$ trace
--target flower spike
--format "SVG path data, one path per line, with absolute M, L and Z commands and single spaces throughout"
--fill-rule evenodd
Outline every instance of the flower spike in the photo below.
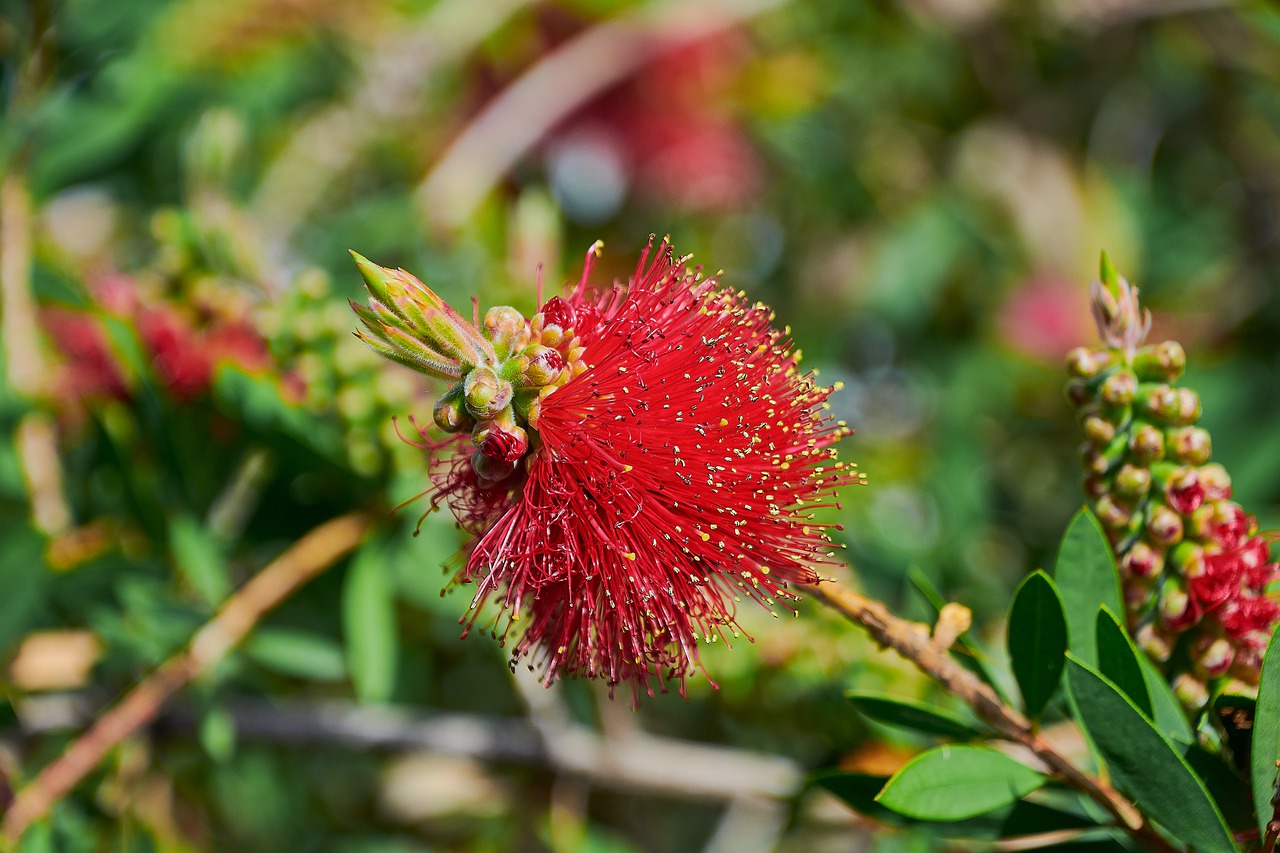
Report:
M 1098 282 L 1092 285 L 1093 311 L 1104 346 L 1098 349 L 1078 348 L 1069 354 L 1067 396 L 1077 408 L 1085 436 L 1080 455 L 1086 470 L 1085 491 L 1116 552 L 1131 624 L 1139 645 L 1165 670 L 1179 697 L 1195 712 L 1219 691 L 1244 692 L 1256 690 L 1263 651 L 1280 616 L 1280 603 L 1266 588 L 1280 573 L 1270 554 L 1270 537 L 1258 533 L 1256 521 L 1232 500 L 1231 477 L 1221 465 L 1211 463 L 1211 435 L 1196 424 L 1202 411 L 1197 393 L 1177 384 L 1187 361 L 1182 347 L 1173 341 L 1143 346 L 1152 320 L 1138 302 L 1138 290 L 1122 278 L 1104 253 Z

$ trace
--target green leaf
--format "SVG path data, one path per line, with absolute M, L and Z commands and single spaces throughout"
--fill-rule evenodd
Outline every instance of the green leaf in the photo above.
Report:
M 1079 710 L 1081 723 L 1097 747 L 1116 786 L 1133 798 L 1141 810 L 1163 826 L 1182 842 L 1193 846 L 1201 853 L 1234 853 L 1235 847 L 1224 819 L 1203 785 L 1182 756 L 1113 682 L 1073 654 L 1068 653 L 1068 686 Z
M 205 751 L 214 762 L 223 763 L 229 760 L 235 753 L 237 734 L 234 718 L 226 709 L 219 707 L 211 709 L 204 715 L 198 730 L 198 740 Z
M 1008 756 L 985 747 L 945 745 L 919 755 L 894 774 L 876 799 L 879 803 L 901 814 L 923 820 L 938 821 L 964 820 L 1010 805 L 1040 787 L 1047 781 L 1045 776 Z
M 394 589 L 385 550 L 377 540 L 370 540 L 362 548 L 348 570 L 342 596 L 342 611 L 347 661 L 356 695 L 365 702 L 383 702 L 390 698 L 395 687 L 398 659 L 398 640 Z
M 1100 672 L 1118 686 L 1125 695 L 1149 718 L 1153 717 L 1152 704 L 1147 689 L 1138 651 L 1115 615 L 1107 606 L 1103 605 L 1098 611 L 1096 617 L 1096 639 L 1098 654 L 1098 668 Z
M 1119 578 L 1111 548 L 1100 524 L 1087 508 L 1082 508 L 1071 520 L 1062 540 L 1055 565 L 1054 575 L 1067 620 L 1070 651 L 1085 662 L 1096 665 L 1097 657 L 1095 622 L 1098 608 L 1105 604 L 1115 613 L 1123 612 Z
M 347 676 L 342 647 L 330 638 L 309 632 L 289 629 L 271 628 L 258 628 L 244 645 L 244 653 L 256 663 L 285 675 L 316 681 L 341 681 Z
M 1182 753 L 1187 762 L 1203 782 L 1233 831 L 1249 830 L 1253 825 L 1253 808 L 1248 784 L 1227 762 L 1222 755 L 1212 752 L 1197 743 L 1182 748 Z
M 1191 743 L 1196 739 L 1186 714 L 1164 675 L 1146 655 L 1141 655 L 1140 661 L 1147 690 L 1152 702 L 1154 714 L 1153 721 L 1160 732 L 1172 740 L 1184 743 Z
M 220 363 L 214 373 L 213 395 L 220 408 L 240 419 L 247 425 L 266 434 L 277 433 L 289 436 L 331 461 L 341 461 L 344 457 L 342 438 L 332 422 L 321 419 L 284 400 L 279 385 L 270 379 L 250 374 L 234 364 Z
M 1266 827 L 1273 814 L 1271 802 L 1277 787 L 1277 762 L 1280 758 L 1280 649 L 1279 632 L 1272 635 L 1262 666 L 1253 724 L 1253 735 L 1251 751 L 1251 775 L 1255 813 L 1259 828 L 1265 838 Z
M 1037 719 L 1057 689 L 1065 663 L 1067 644 L 1067 627 L 1060 597 L 1052 580 L 1042 570 L 1037 570 L 1022 582 L 1015 594 L 1008 619 L 1007 642 L 1013 672 L 1022 693 L 1026 712 L 1033 719 Z
M 171 519 L 169 527 L 170 544 L 178 571 L 207 605 L 216 606 L 226 599 L 231 589 L 226 563 L 219 543 L 212 533 L 188 515 L 177 515 Z
M 817 774 L 812 780 L 842 800 L 855 811 L 879 822 L 902 827 L 926 826 L 932 835 L 964 839 L 996 839 L 1072 829 L 1088 829 L 1097 825 L 1095 821 L 1085 816 L 1027 800 L 1019 800 L 1011 806 L 965 820 L 947 822 L 927 821 L 905 816 L 893 811 L 875 800 L 890 778 L 886 776 L 847 771 L 833 770 Z
M 45 567 L 43 538 L 26 524 L 21 522 L 0 527 L 0 539 L 3 543 L 0 553 L 0 649 L 6 648 L 39 622 L 52 575 Z
M 982 733 L 969 722 L 943 709 L 918 702 L 877 694 L 852 692 L 846 695 L 860 712 L 873 720 L 930 734 L 967 740 L 981 737 Z

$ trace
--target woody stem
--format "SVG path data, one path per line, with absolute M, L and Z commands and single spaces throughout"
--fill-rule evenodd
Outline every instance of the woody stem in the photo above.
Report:
M 1144 815 L 1122 795 L 1104 782 L 1081 771 L 1037 734 L 1027 719 L 1002 701 L 995 691 L 950 656 L 947 644 L 939 642 L 922 626 L 894 615 L 882 603 L 867 598 L 845 587 L 828 583 L 806 587 L 808 594 L 865 629 L 878 644 L 894 650 L 966 703 L 1003 738 L 1023 745 L 1072 787 L 1083 793 L 1107 811 L 1127 834 L 1147 849 L 1164 853 L 1174 853 L 1178 850 L 1158 835 Z

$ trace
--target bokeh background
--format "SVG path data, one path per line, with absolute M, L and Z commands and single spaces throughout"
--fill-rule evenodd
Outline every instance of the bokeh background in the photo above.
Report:
M 1155 335 L 1184 343 L 1218 458 L 1234 473 L 1237 497 L 1269 527 L 1280 527 L 1280 13 L 1273 4 L 1204 0 L 910 0 L 845 3 L 810 0 L 64 0 L 5 1 L 0 19 L 1 129 L 0 648 L 5 696 L 0 769 L 15 788 L 55 755 L 100 707 L 179 650 L 229 593 L 312 527 L 354 509 L 379 519 L 365 546 L 298 592 L 120 749 L 27 837 L 29 850 L 603 851 L 920 850 L 930 843 L 908 831 L 868 825 L 803 782 L 809 771 L 834 765 L 890 772 L 919 746 L 861 720 L 842 696 L 850 686 L 921 697 L 933 689 L 834 617 L 801 603 L 798 618 L 741 613 L 755 641 L 707 649 L 708 680 L 631 708 L 587 682 L 546 690 L 506 666 L 505 652 L 486 635 L 458 639 L 466 595 L 439 596 L 459 540 L 447 514 L 429 515 L 411 537 L 422 504 L 388 512 L 426 487 L 423 453 L 398 439 L 391 417 L 429 417 L 431 385 L 361 349 L 345 299 L 361 292 L 347 249 L 416 273 L 455 304 L 533 306 L 538 267 L 549 289 L 576 276 L 588 245 L 605 240 L 601 277 L 624 276 L 652 232 L 774 307 L 822 378 L 846 383 L 834 405 L 858 431 L 843 447 L 870 481 L 847 492 L 839 519 L 858 584 L 918 619 L 929 615 L 924 588 L 970 604 L 993 657 L 1011 590 L 1027 571 L 1046 564 L 1079 498 L 1075 426 L 1061 394 L 1061 356 L 1092 338 L 1086 289 L 1104 247 L 1156 312 Z

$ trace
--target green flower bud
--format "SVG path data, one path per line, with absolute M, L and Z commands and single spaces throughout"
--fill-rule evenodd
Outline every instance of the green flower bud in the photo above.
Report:
M 1181 345 L 1175 341 L 1166 341 L 1159 344 L 1146 346 L 1139 349 L 1134 359 L 1133 365 L 1139 379 L 1144 381 L 1167 382 L 1177 381 L 1185 368 L 1186 356 Z
M 437 427 L 447 433 L 455 433 L 471 428 L 474 422 L 466 407 L 464 396 L 463 385 L 457 384 L 437 400 L 433 408 L 433 418 Z
M 1188 388 L 1178 388 L 1177 393 L 1177 422 L 1183 424 L 1192 424 L 1199 420 L 1202 411 L 1199 397 L 1196 392 Z
M 483 334 L 493 345 L 499 359 L 504 359 L 524 346 L 527 341 L 529 332 L 525 317 L 516 309 L 509 306 L 495 306 L 486 312 L 483 322 Z
M 1067 369 L 1072 376 L 1084 379 L 1091 379 L 1098 375 L 1100 371 L 1112 363 L 1113 357 L 1109 351 L 1103 350 L 1094 350 L 1084 347 L 1077 347 L 1070 352 L 1067 357 Z
M 1120 371 L 1106 378 L 1101 384 L 1099 393 L 1101 398 L 1106 405 L 1113 407 L 1121 407 L 1129 405 L 1133 400 L 1138 388 L 1137 376 L 1128 371 Z
M 1174 577 L 1166 575 L 1159 594 L 1158 611 L 1162 626 L 1170 632 L 1179 633 L 1192 626 L 1199 619 L 1195 607 L 1182 581 Z
M 1137 629 L 1134 636 L 1136 644 L 1153 660 L 1158 663 L 1165 663 L 1171 658 L 1175 644 L 1174 638 L 1151 623 L 1146 623 Z
M 1152 484 L 1152 475 L 1149 469 L 1131 464 L 1124 464 L 1117 473 L 1114 482 L 1114 487 L 1119 494 L 1127 498 L 1136 499 L 1146 494 Z
M 1166 448 L 1173 458 L 1181 462 L 1192 465 L 1202 465 L 1211 458 L 1211 438 L 1209 432 L 1199 427 L 1185 426 L 1166 430 Z
M 1166 384 L 1140 384 L 1135 397 L 1139 409 L 1160 423 L 1170 424 L 1179 422 L 1180 404 L 1178 390 Z
M 482 365 L 470 371 L 466 376 L 463 384 L 467 410 L 478 421 L 491 419 L 508 406 L 512 398 L 513 390 L 511 383 L 499 378 L 495 370 L 487 365 Z
M 564 367 L 564 361 L 560 352 L 549 347 L 535 344 L 527 347 L 521 355 L 528 359 L 523 371 L 523 384 L 530 386 L 543 386 L 548 385 L 558 379 Z
M 1087 441 L 1095 446 L 1104 447 L 1115 439 L 1116 431 L 1115 425 L 1100 415 L 1094 414 L 1086 417 L 1083 422 L 1083 430 Z
M 1177 512 L 1161 503 L 1150 510 L 1146 522 L 1147 531 L 1152 543 L 1158 547 L 1169 548 L 1181 541 L 1183 534 L 1182 518 Z
M 1198 714 L 1209 701 L 1209 690 L 1203 681 L 1188 673 L 1183 673 L 1176 678 L 1172 685 L 1175 695 L 1186 710 L 1192 714 Z
M 1202 573 L 1204 552 L 1202 545 L 1190 540 L 1184 540 L 1172 549 L 1170 553 L 1171 562 L 1184 577 L 1193 577 Z
M 1158 428 L 1149 424 L 1142 424 L 1132 431 L 1129 441 L 1129 448 L 1136 461 L 1142 464 L 1150 464 L 1164 458 L 1165 451 L 1165 438 L 1163 432 Z

